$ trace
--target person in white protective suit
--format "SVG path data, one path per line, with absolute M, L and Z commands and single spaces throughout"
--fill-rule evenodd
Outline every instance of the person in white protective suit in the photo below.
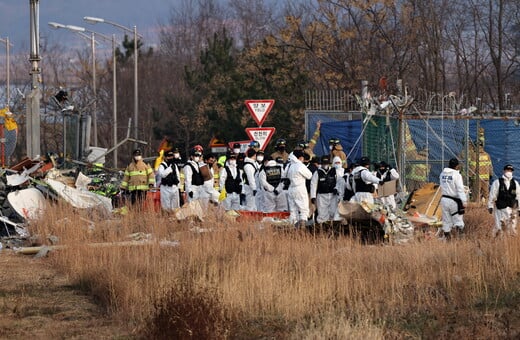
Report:
M 321 223 L 334 220 L 337 211 L 338 201 L 338 192 L 337 188 L 338 180 L 342 177 L 338 175 L 338 171 L 336 167 L 331 167 L 329 155 L 326 155 L 321 157 L 321 166 L 314 173 L 311 180 L 310 191 L 311 202 L 317 206 L 317 215 L 316 222 Z M 340 161 L 340 169 L 343 170 L 341 160 Z
M 442 196 L 440 201 L 442 210 L 442 229 L 446 240 L 451 239 L 451 232 L 454 228 L 460 233 L 462 233 L 464 229 L 464 223 L 463 219 L 464 209 L 467 204 L 467 198 L 464 187 L 462 177 L 459 171 L 460 165 L 457 158 L 452 158 L 449 162 L 448 167 L 444 168 L 440 175 L 440 185 Z
M 257 211 L 264 211 L 264 207 L 265 195 L 263 187 L 260 183 L 259 176 L 260 172 L 263 168 L 268 159 L 265 159 L 265 155 L 263 150 L 260 149 L 255 151 L 258 153 L 256 153 L 257 171 L 255 174 L 255 178 L 257 191 L 255 198 L 256 198 L 256 205 Z
M 263 190 L 264 197 L 263 204 L 263 212 L 272 212 L 287 211 L 287 198 L 283 191 L 282 174 L 283 176 L 283 166 L 274 160 L 269 160 L 259 172 L 259 183 Z
M 351 199 L 351 201 L 360 202 L 358 203 L 365 202 L 370 204 L 374 204 L 374 196 L 375 187 L 380 181 L 369 169 L 371 163 L 369 157 L 362 157 L 359 162 L 359 165 L 353 169 L 352 174 L 352 178 L 353 190 L 355 194 Z
M 231 152 L 225 166 L 221 168 L 220 173 L 219 182 L 220 180 L 220 188 L 225 188 L 226 193 L 226 197 L 223 202 L 224 210 L 240 210 L 240 195 L 242 191 L 242 170 L 239 169 L 237 165 L 237 154 Z
M 340 177 L 342 177 L 344 173 L 343 161 L 342 160 L 340 157 L 341 156 L 334 156 L 332 160 L 332 167 L 336 169 L 336 174 Z
M 243 184 L 242 193 L 244 196 L 244 202 L 242 208 L 249 211 L 257 211 L 256 196 L 257 192 L 256 177 L 258 169 L 258 164 L 256 160 L 256 152 L 252 147 L 246 151 L 246 158 L 244 159 L 243 170 Z
M 188 202 L 191 202 L 200 198 L 200 195 L 204 181 L 203 177 L 200 170 L 201 162 L 202 153 L 195 149 L 190 150 L 190 158 L 185 164 L 183 169 L 185 180 L 184 184 L 188 199 Z
M 520 186 L 518 181 L 512 177 L 514 169 L 512 165 L 509 164 L 504 167 L 502 177 L 497 179 L 493 182 L 489 193 L 488 206 L 489 214 L 494 212 L 495 222 L 495 226 L 493 230 L 493 237 L 499 236 L 503 231 L 511 235 L 516 235 L 518 208 L 520 200 Z
M 289 157 L 290 163 L 287 169 L 287 177 L 290 182 L 288 193 L 288 200 L 290 216 L 290 221 L 296 224 L 296 227 L 300 228 L 304 228 L 310 212 L 309 205 L 309 198 L 306 187 L 306 180 L 311 179 L 312 175 L 311 171 L 303 164 L 304 155 L 302 150 L 295 150 Z
M 399 179 L 399 174 L 396 169 L 392 167 L 387 163 L 385 161 L 381 161 L 377 166 L 375 174 L 383 183 Z M 389 206 L 395 210 L 396 208 L 396 203 L 394 194 L 390 195 L 378 197 L 383 205 Z
M 175 163 L 173 151 L 168 151 L 165 155 L 164 161 L 160 163 L 158 173 L 161 179 L 160 183 L 160 200 L 162 209 L 166 211 L 171 211 L 180 207 L 180 198 L 178 185 L 180 181 L 180 173 L 177 164 Z
M 219 193 L 214 187 L 214 172 L 213 165 L 216 160 L 216 156 L 211 153 L 204 156 L 204 163 L 200 164 L 200 165 L 206 173 L 206 177 L 204 179 L 204 172 L 203 175 L 204 182 L 200 190 L 199 195 L 199 199 L 203 202 L 205 207 L 207 207 L 207 203 L 210 202 L 216 205 L 218 204 Z

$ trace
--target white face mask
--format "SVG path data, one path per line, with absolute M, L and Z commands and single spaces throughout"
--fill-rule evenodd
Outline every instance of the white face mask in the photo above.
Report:
M 174 153 L 174 157 L 175 159 L 179 159 L 180 158 L 180 154 L 178 153 Z
M 134 159 L 136 162 L 139 161 L 143 160 L 142 159 L 142 156 L 135 156 Z
M 200 157 L 196 156 L 198 157 L 194 157 L 193 160 L 195 162 L 199 162 L 200 161 Z
M 233 149 L 233 152 L 236 154 L 240 153 L 240 149 Z
M 229 165 L 234 166 L 236 166 L 236 160 L 229 160 Z
M 334 166 L 336 169 L 340 169 L 342 167 L 341 163 L 335 163 Z
M 264 160 L 264 156 L 257 156 L 257 160 L 258 162 L 262 162 Z
M 328 164 L 324 164 L 323 163 L 322 168 L 325 170 L 329 169 L 329 165 Z
M 509 171 L 508 171 L 504 173 L 504 177 L 509 178 L 507 179 L 512 179 L 513 175 L 513 173 Z

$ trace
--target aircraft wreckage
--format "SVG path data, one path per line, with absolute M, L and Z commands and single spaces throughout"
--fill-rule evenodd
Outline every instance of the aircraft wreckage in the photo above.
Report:
M 54 159 L 34 160 L 26 158 L 11 168 L 2 170 L 0 174 L 0 223 L 0 238 L 11 238 L 26 239 L 30 236 L 27 228 L 31 221 L 42 218 L 50 202 L 62 201 L 77 209 L 85 209 L 94 210 L 102 216 L 109 217 L 120 210 L 121 195 L 118 188 L 122 177 L 122 172 L 108 172 L 95 167 L 82 167 L 83 172 L 78 169 L 56 169 Z M 372 230 L 384 238 L 395 243 L 403 243 L 413 239 L 415 230 L 440 227 L 440 192 L 438 186 L 429 182 L 422 188 L 415 191 L 403 201 L 400 208 L 394 210 L 379 203 L 371 204 L 344 201 L 339 203 L 338 209 L 344 227 L 354 226 Z M 258 212 L 228 211 L 225 215 L 243 224 L 254 221 L 269 223 L 274 226 L 289 226 L 287 213 L 276 213 L 270 214 Z M 206 210 L 196 201 L 184 206 L 174 213 L 174 217 L 180 221 L 193 216 L 203 222 Z M 154 203 L 149 206 L 156 211 L 161 207 Z

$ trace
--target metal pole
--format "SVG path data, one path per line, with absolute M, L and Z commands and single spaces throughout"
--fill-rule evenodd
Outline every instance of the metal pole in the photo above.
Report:
M 134 31 L 134 138 L 138 140 L 138 42 L 137 27 L 135 26 L 133 27 Z
M 97 123 L 97 99 L 96 76 L 96 65 L 95 34 L 91 32 L 92 66 L 92 84 L 93 98 L 93 111 L 92 115 L 93 127 L 93 136 L 94 138 L 93 143 L 96 148 L 98 146 Z
M 116 47 L 115 34 L 112 35 L 113 63 L 113 143 L 115 147 L 118 141 L 117 134 L 117 87 L 116 56 Z M 118 168 L 118 154 L 117 147 L 114 151 L 114 168 Z
M 7 105 L 9 108 L 10 104 L 10 46 L 9 37 L 6 37 L 6 52 L 7 56 L 6 60 L 7 64 L 6 66 L 7 78 Z
M 40 71 L 39 63 L 41 59 L 39 53 L 39 0 L 30 0 L 30 55 L 29 60 L 31 64 L 31 70 L 30 72 L 32 80 L 30 94 L 26 98 L 27 102 L 26 109 L 27 114 L 26 129 L 26 144 L 28 157 L 33 158 L 40 155 L 40 102 L 41 94 L 39 86 L 41 70 Z
M 474 177 L 476 181 L 476 193 L 474 193 L 475 201 L 476 202 L 481 203 L 480 190 L 481 185 L 480 178 L 480 154 L 481 148 L 483 148 L 484 147 L 480 145 L 479 133 L 480 127 L 480 119 L 477 119 L 476 130 L 476 149 L 475 159 L 476 163 L 475 169 L 475 173 Z

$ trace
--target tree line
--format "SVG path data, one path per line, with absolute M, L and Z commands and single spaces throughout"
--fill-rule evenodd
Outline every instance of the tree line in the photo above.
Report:
M 387 92 L 395 92 L 396 79 L 402 79 L 411 92 L 432 93 L 454 92 L 473 103 L 477 99 L 496 109 L 504 109 L 519 99 L 520 41 L 520 2 L 512 0 L 292 0 L 282 3 L 266 0 L 204 1 L 183 1 L 178 7 L 171 7 L 167 22 L 163 23 L 158 37 L 159 45 L 153 48 L 145 48 L 147 41 L 139 41 L 140 138 L 148 142 L 148 154 L 155 153 L 159 141 L 167 137 L 185 152 L 194 144 L 206 145 L 214 135 L 226 141 L 249 139 L 243 128 L 256 126 L 244 104 L 245 99 L 276 99 L 276 104 L 263 125 L 277 128 L 275 138 L 283 137 L 293 144 L 303 136 L 305 102 L 304 95 L 307 90 L 345 90 L 359 92 L 361 80 L 368 80 L 372 91 L 382 90 L 380 79 L 387 79 Z M 76 63 L 69 63 L 70 57 L 61 44 L 49 44 L 42 47 L 42 65 L 45 102 L 61 86 L 69 89 L 78 106 L 88 106 L 91 95 L 92 70 L 88 49 L 75 51 Z M 126 36 L 117 53 L 118 101 L 118 135 L 126 135 L 127 121 L 133 114 L 133 41 Z M 112 61 L 108 58 L 98 66 L 98 113 L 100 146 L 112 147 Z M 60 137 L 58 124 L 46 120 L 44 150 L 59 149 Z M 127 159 L 131 146 L 127 145 L 128 152 L 120 152 L 122 159 Z

